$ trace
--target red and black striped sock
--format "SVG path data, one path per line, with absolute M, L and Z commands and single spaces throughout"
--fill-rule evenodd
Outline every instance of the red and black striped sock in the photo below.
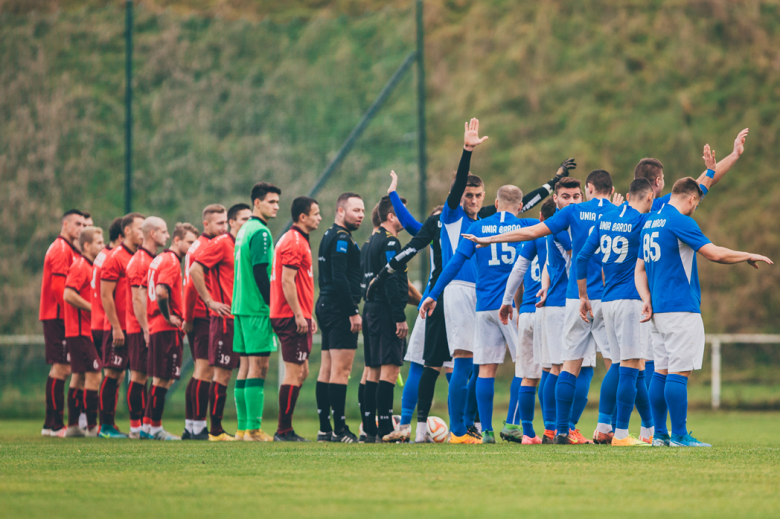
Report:
M 81 398 L 83 394 L 82 390 L 78 388 L 69 388 L 68 391 L 67 403 L 68 407 L 68 426 L 78 426 L 79 422 L 79 417 L 83 407 Z
M 64 426 L 65 389 L 65 380 L 55 379 L 52 390 L 53 396 L 53 415 L 52 430 L 58 430 Z
M 100 421 L 101 425 L 114 425 L 114 419 L 118 389 L 118 381 L 110 377 L 105 377 L 101 386 L 100 394 L 99 398 L 100 402 Z
M 90 429 L 96 425 L 99 402 L 98 390 L 84 390 L 83 395 L 84 411 L 87 418 L 88 427 Z
M 194 405 L 195 412 L 194 421 L 205 421 L 208 415 L 209 403 L 209 396 L 211 383 L 204 380 L 195 380 L 195 386 L 193 392 L 195 396 L 195 407 Z
M 49 376 L 46 381 L 45 392 L 46 414 L 45 421 L 43 427 L 45 429 L 52 429 L 53 401 L 52 387 L 55 379 Z
M 287 433 L 293 429 L 292 424 L 292 417 L 299 393 L 300 386 L 286 385 L 282 385 L 279 394 L 279 409 L 278 426 L 277 433 L 282 434 Z
M 222 421 L 227 395 L 227 387 L 215 381 L 211 385 L 209 404 L 211 425 L 210 432 L 212 435 L 216 436 L 224 432 L 222 425 Z
M 164 410 L 165 400 L 167 389 L 159 386 L 152 386 L 150 401 L 150 405 L 152 406 L 151 419 L 151 423 L 153 427 L 157 427 L 161 426 L 163 412 Z
M 193 389 L 195 386 L 195 379 L 191 378 L 189 381 L 185 391 L 185 420 L 193 420 L 195 415 Z
M 138 382 L 130 381 L 129 384 L 127 394 L 127 401 L 130 418 L 130 426 L 136 428 L 142 426 L 142 419 L 144 415 L 144 404 L 146 387 Z

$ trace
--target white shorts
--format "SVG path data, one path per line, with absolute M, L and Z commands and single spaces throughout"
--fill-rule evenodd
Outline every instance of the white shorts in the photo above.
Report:
M 544 322 L 542 329 L 543 353 L 545 349 L 551 365 L 560 365 L 564 362 L 562 361 L 563 339 L 563 328 L 565 313 L 565 307 L 545 307 L 543 320 Z
M 563 327 L 563 349 L 561 357 L 563 361 L 578 360 L 583 360 L 583 367 L 590 367 L 595 366 L 596 351 L 600 351 L 605 358 L 610 358 L 608 341 L 605 330 L 601 300 L 591 300 L 593 317 L 588 324 L 582 320 L 579 313 L 580 299 L 567 299 L 566 303 Z
M 422 318 L 418 311 L 417 316 L 412 332 L 409 336 L 407 350 L 403 361 L 413 362 L 419 364 L 424 365 L 423 355 L 424 351 L 425 331 L 425 324 L 426 320 Z
M 656 345 L 655 336 L 653 342 L 656 361 L 655 369 L 666 369 L 670 372 L 683 372 L 701 369 L 703 360 L 705 345 L 705 334 L 701 314 L 688 312 L 674 312 L 668 313 L 654 314 L 652 320 L 655 325 L 660 343 Z M 661 363 L 667 366 L 659 365 L 658 359 L 662 359 Z
M 535 314 L 534 329 L 534 340 L 533 344 L 534 350 L 534 363 L 540 364 L 543 368 L 550 369 L 552 365 L 550 361 L 549 354 L 543 341 L 544 329 L 544 319 L 546 307 L 536 308 Z
M 453 281 L 444 289 L 444 312 L 447 337 L 450 354 L 452 357 L 457 349 L 474 353 L 474 339 L 477 327 L 476 308 L 476 290 L 474 284 L 457 281 Z
M 640 323 L 642 302 L 638 300 L 617 300 L 602 303 L 602 310 L 606 333 L 609 344 L 609 357 L 614 364 L 626 360 L 643 358 L 642 330 Z
M 487 364 L 502 364 L 508 347 L 512 359 L 514 363 L 518 338 L 517 317 L 516 313 L 507 325 L 502 324 L 498 316 L 498 310 L 476 312 L 477 322 L 476 333 L 474 337 L 474 364 L 480 365 Z
M 536 325 L 536 312 L 528 312 L 519 314 L 518 319 L 518 337 L 516 357 L 515 376 L 520 378 L 541 379 L 542 367 L 541 363 L 535 362 L 535 337 L 540 334 L 535 333 Z
M 642 359 L 649 361 L 654 361 L 652 333 L 653 327 L 652 320 L 644 323 L 640 323 L 640 338 L 642 346 Z

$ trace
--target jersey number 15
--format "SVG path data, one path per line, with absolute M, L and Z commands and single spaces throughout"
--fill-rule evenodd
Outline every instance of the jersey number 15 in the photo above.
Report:
M 502 243 L 502 253 L 499 257 L 496 243 L 490 244 L 491 258 L 488 263 L 489 266 L 493 266 L 500 265 L 502 262 L 506 264 L 514 264 L 516 249 L 508 243 Z

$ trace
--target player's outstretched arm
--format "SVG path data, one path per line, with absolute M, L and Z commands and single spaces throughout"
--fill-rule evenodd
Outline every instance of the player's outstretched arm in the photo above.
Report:
M 568 158 L 560 164 L 553 178 L 540 187 L 524 195 L 522 202 L 522 206 L 520 213 L 526 212 L 538 204 L 551 193 L 560 179 L 567 176 L 569 171 L 577 168 L 577 166 L 574 158 Z
M 470 258 L 458 249 L 454 256 L 448 262 L 439 276 L 435 285 L 430 291 L 428 296 L 420 308 L 420 316 L 424 319 L 433 312 L 437 300 L 443 292 L 446 287 L 455 277 L 465 263 Z
M 697 252 L 710 261 L 723 264 L 733 264 L 745 262 L 758 270 L 758 263 L 763 262 L 772 265 L 773 263 L 769 258 L 761 255 L 746 252 L 736 251 L 723 247 L 717 246 L 711 243 L 709 243 L 699 248 Z
M 543 222 L 532 226 L 519 229 L 506 233 L 483 237 L 478 237 L 472 234 L 462 234 L 462 237 L 475 243 L 478 248 L 484 247 L 494 243 L 510 243 L 528 241 L 545 236 L 550 234 L 550 230 Z
M 715 174 L 709 173 L 713 176 L 708 176 L 706 171 L 700 175 L 698 182 L 702 185 L 709 189 L 719 182 L 738 160 L 744 151 L 745 140 L 749 133 L 749 129 L 745 127 L 737 136 L 735 140 L 732 152 L 720 161 L 713 170 Z
M 653 314 L 651 294 L 649 284 L 645 267 L 645 263 L 643 259 L 638 259 L 635 271 L 635 284 L 643 304 L 641 314 L 640 322 L 647 322 L 651 319 Z
M 396 214 L 400 222 L 404 228 L 411 236 L 415 236 L 419 231 L 423 224 L 416 220 L 408 210 L 396 191 L 398 180 L 397 174 L 393 171 L 391 171 L 391 176 L 392 180 L 387 193 L 393 205 Z
M 465 123 L 464 142 L 464 146 L 460 162 L 458 167 L 454 184 L 448 196 L 446 204 L 451 210 L 455 210 L 459 206 L 466 187 L 470 166 L 471 154 L 475 147 L 488 139 L 488 136 L 479 138 L 479 120 L 473 117 L 470 121 Z

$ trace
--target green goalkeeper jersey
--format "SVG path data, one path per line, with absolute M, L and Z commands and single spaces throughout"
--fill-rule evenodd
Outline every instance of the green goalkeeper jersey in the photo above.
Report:
M 263 299 L 254 277 L 254 265 L 267 264 L 269 280 L 272 274 L 272 265 L 274 250 L 271 232 L 262 220 L 253 215 L 241 228 L 236 237 L 235 252 L 233 298 L 231 311 L 233 315 L 248 316 L 268 316 L 270 312 L 269 307 Z

